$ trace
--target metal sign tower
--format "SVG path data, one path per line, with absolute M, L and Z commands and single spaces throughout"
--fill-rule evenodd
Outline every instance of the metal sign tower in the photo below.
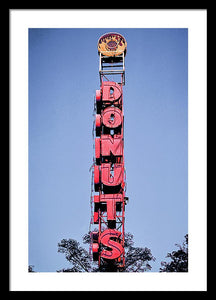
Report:
M 124 270 L 125 264 L 125 255 L 124 246 L 125 230 L 124 226 L 125 218 L 125 205 L 128 199 L 125 195 L 125 184 L 124 149 L 124 122 L 123 99 L 123 87 L 125 83 L 125 58 L 127 47 L 126 39 L 121 35 L 117 33 L 107 33 L 100 37 L 98 41 L 100 89 L 96 90 L 95 105 L 94 148 L 93 189 L 91 196 L 92 213 L 91 224 L 98 225 L 98 230 L 91 232 L 91 249 L 94 261 L 98 261 L 100 270 L 118 272 Z

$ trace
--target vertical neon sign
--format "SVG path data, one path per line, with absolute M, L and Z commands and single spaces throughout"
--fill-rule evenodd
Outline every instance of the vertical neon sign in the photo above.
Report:
M 94 147 L 95 151 L 94 164 L 94 195 L 92 195 L 93 214 L 92 219 L 92 224 L 98 225 L 98 231 L 91 232 L 91 243 L 93 260 L 98 262 L 99 267 L 107 271 L 123 271 L 125 264 L 124 237 L 125 208 L 127 197 L 125 197 L 125 177 L 124 154 L 124 122 L 123 99 L 123 86 L 125 83 L 125 58 L 127 46 L 125 38 L 121 35 L 117 33 L 107 33 L 98 39 L 99 68 L 100 82 L 100 89 L 96 90 L 95 105 L 95 130 Z

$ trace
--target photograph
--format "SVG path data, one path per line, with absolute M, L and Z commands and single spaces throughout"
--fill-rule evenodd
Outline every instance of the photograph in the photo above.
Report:
M 9 215 L 10 219 L 10 246 L 9 291 L 207 291 L 207 9 L 186 10 L 104 9 L 10 9 L 9 15 L 10 35 L 10 179 Z
M 43 272 L 188 272 L 188 32 L 187 28 L 153 29 L 114 28 L 110 29 L 63 29 L 29 28 L 29 221 L 29 261 L 30 271 Z

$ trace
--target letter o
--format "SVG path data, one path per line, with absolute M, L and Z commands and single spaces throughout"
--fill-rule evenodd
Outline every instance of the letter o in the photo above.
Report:
M 116 128 L 121 125 L 123 120 L 122 119 L 122 112 L 119 108 L 115 107 L 109 107 L 105 109 L 102 114 L 102 122 L 106 127 L 111 128 Z

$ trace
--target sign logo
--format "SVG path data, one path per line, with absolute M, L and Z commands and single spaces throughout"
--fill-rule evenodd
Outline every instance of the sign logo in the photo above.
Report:
M 98 52 L 105 56 L 113 56 L 111 57 L 122 55 L 120 54 L 125 53 L 126 55 L 126 50 L 127 44 L 125 38 L 121 35 L 117 33 L 108 33 L 102 36 L 101 36 L 98 42 Z

